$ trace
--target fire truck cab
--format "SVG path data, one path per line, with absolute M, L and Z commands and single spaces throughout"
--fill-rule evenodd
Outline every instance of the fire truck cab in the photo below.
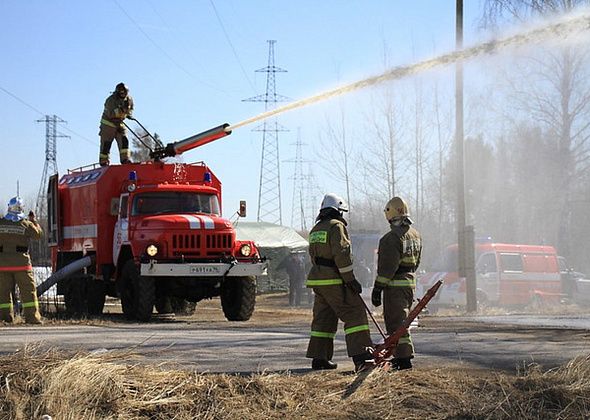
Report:
M 537 306 L 549 303 L 559 303 L 562 293 L 560 272 L 555 247 L 549 246 L 510 244 L 483 242 L 475 245 L 475 262 L 478 305 L 516 306 L 533 305 Z M 429 308 L 431 313 L 442 307 L 466 307 L 466 291 L 465 278 L 458 275 L 457 268 L 457 258 L 458 248 L 456 244 L 447 247 L 442 259 L 435 266 L 433 270 L 422 275 L 418 282 L 418 295 L 440 279 L 444 281 L 443 287 L 430 303 Z
M 255 307 L 256 276 L 265 273 L 266 264 L 252 241 L 238 241 L 232 223 L 221 215 L 221 182 L 204 163 L 184 164 L 156 161 L 103 167 L 97 165 L 71 170 L 60 178 L 56 175 L 50 179 L 48 199 L 49 217 L 49 237 L 54 271 L 86 256 L 92 256 L 92 264 L 75 275 L 58 283 L 58 294 L 63 295 L 67 312 L 93 315 L 102 313 L 106 295 L 120 298 L 123 312 L 128 318 L 145 321 L 150 319 L 154 306 L 159 313 L 194 311 L 195 302 L 220 295 L 222 308 L 227 319 L 242 321 L 249 319 Z

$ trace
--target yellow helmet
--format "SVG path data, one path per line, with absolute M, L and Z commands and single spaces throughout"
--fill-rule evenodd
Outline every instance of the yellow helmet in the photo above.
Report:
M 386 219 L 390 221 L 395 218 L 400 217 L 409 217 L 409 210 L 408 206 L 404 200 L 400 197 L 396 196 L 389 200 L 386 205 L 384 211 Z

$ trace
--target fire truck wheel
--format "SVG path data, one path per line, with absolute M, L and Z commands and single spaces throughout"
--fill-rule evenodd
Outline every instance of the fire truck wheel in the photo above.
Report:
M 103 312 L 105 301 L 106 294 L 105 291 L 104 282 L 93 278 L 88 278 L 86 286 L 86 295 L 87 313 L 90 315 L 101 315 Z
M 155 302 L 155 306 L 156 310 L 159 314 L 170 314 L 174 312 L 172 308 L 171 301 L 172 297 L 165 295 L 161 295 L 156 298 Z
M 249 320 L 254 310 L 256 295 L 256 281 L 255 277 L 233 277 L 231 278 L 226 278 L 221 287 L 221 302 L 223 311 L 227 320 L 232 321 L 245 321 Z
M 196 309 L 196 302 L 191 302 L 181 298 L 174 297 L 170 297 L 170 301 L 172 309 L 175 315 L 189 316 L 194 314 Z
M 125 263 L 122 274 L 122 279 L 121 302 L 123 312 L 128 319 L 135 319 L 141 321 L 149 321 L 152 314 L 155 301 L 155 282 L 152 277 L 140 276 L 138 269 L 132 259 Z
M 71 277 L 65 282 L 64 291 L 64 299 L 66 314 L 71 317 L 80 317 L 86 315 L 85 294 L 85 278 L 83 277 Z

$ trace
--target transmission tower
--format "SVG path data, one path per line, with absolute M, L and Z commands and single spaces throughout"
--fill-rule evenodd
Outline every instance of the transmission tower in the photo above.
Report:
M 303 165 L 305 161 L 303 158 L 303 148 L 304 144 L 301 139 L 301 131 L 298 127 L 297 134 L 297 139 L 295 144 L 296 148 L 295 158 L 285 162 L 289 162 L 294 163 L 294 172 L 292 177 L 293 183 L 291 222 L 291 227 L 298 227 L 302 232 L 307 230 L 306 216 L 309 216 L 307 207 L 306 205 L 308 201 L 306 192 L 304 192 L 306 176 L 303 171 Z
M 262 131 L 262 150 L 258 201 L 257 222 L 264 221 L 282 225 L 281 193 L 279 156 L 278 133 L 285 130 L 275 119 L 271 122 L 266 121 L 252 131 Z M 267 67 L 255 71 L 267 73 L 266 82 L 266 93 L 242 100 L 246 102 L 265 102 L 265 112 L 275 107 L 278 102 L 284 102 L 290 99 L 276 93 L 275 74 L 279 72 L 286 72 L 286 70 L 274 66 L 274 48 L 275 40 L 268 40 L 269 49 Z
M 36 204 L 36 214 L 40 221 L 46 221 L 47 215 L 47 189 L 49 177 L 57 173 L 58 172 L 57 163 L 57 143 L 56 141 L 58 137 L 70 137 L 57 132 L 57 123 L 68 123 L 55 115 L 50 116 L 46 115 L 44 120 L 37 120 L 37 122 L 45 122 L 46 126 L 46 135 L 45 162 Z

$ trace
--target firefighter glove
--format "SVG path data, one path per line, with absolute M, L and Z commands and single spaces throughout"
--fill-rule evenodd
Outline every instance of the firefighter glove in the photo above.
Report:
M 379 307 L 382 303 L 382 289 L 380 288 L 374 287 L 372 291 L 371 297 L 371 301 L 372 303 L 375 307 Z
M 353 279 L 353 280 L 347 283 L 347 286 L 354 292 L 360 295 L 362 292 L 362 285 L 355 279 Z

